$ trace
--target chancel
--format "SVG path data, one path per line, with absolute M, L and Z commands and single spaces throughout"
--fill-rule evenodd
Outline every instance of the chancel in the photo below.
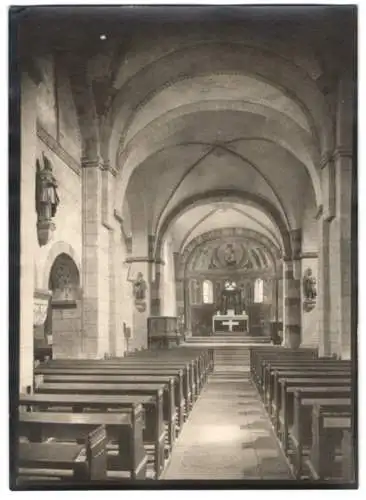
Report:
M 353 213 L 357 213 L 355 143 L 356 106 L 355 63 L 356 7 L 348 6 L 272 8 L 260 13 L 252 6 L 189 9 L 104 7 L 75 9 L 22 7 L 13 11 L 12 55 L 17 84 L 11 92 L 11 120 L 20 112 L 20 123 L 10 123 L 11 138 L 10 185 L 20 197 L 11 196 L 11 246 L 20 232 L 20 260 L 17 245 L 10 248 L 11 264 L 21 283 L 11 278 L 10 307 L 21 304 L 10 327 L 11 347 L 19 332 L 19 353 L 14 351 L 10 365 L 19 357 L 19 393 L 11 397 L 12 443 L 12 488 L 34 489 L 42 483 L 47 489 L 75 485 L 90 488 L 101 481 L 113 487 L 145 481 L 183 481 L 227 480 L 230 488 L 235 480 L 294 481 L 306 485 L 315 481 L 354 484 L 357 473 L 355 408 L 357 324 L 354 306 L 357 302 Z
M 245 311 L 245 302 L 242 296 L 242 291 L 237 286 L 235 282 L 229 280 L 225 282 L 222 294 L 220 312 L 218 312 L 213 316 L 212 325 L 213 331 L 214 333 L 223 332 L 233 332 L 248 333 L 248 316 Z

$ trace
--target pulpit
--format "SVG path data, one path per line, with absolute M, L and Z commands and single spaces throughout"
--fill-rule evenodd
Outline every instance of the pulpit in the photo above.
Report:
M 178 329 L 178 317 L 158 316 L 152 316 L 148 318 L 148 348 L 153 349 L 168 348 L 176 346 L 180 344 L 182 337 Z

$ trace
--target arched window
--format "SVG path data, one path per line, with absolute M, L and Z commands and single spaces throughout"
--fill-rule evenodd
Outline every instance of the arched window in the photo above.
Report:
M 263 280 L 259 278 L 255 281 L 254 294 L 254 302 L 257 303 L 262 303 L 263 301 Z
M 203 283 L 203 303 L 208 304 L 212 304 L 213 302 L 213 285 L 211 281 L 207 280 L 206 279 Z

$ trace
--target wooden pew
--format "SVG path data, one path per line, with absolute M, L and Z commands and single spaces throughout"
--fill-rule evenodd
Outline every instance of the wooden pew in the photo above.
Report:
M 294 369 L 276 370 L 272 373 L 273 377 L 272 386 L 267 397 L 267 403 L 266 405 L 270 418 L 276 420 L 282 405 L 282 394 L 285 394 L 286 388 L 286 384 L 291 384 L 291 379 L 319 379 L 323 378 L 336 381 L 339 380 L 347 380 L 350 385 L 351 381 L 351 377 L 348 370 L 333 371 L 331 370 L 313 370 L 310 368 L 306 370 Z M 307 382 L 306 385 L 310 385 Z
M 310 394 L 304 394 L 300 390 L 295 392 L 294 425 L 289 435 L 290 442 L 294 450 L 294 471 L 296 478 L 301 479 L 303 472 L 303 459 L 304 455 L 309 455 L 312 444 L 312 429 L 311 418 L 313 405 L 318 404 L 326 407 L 337 408 L 337 412 L 347 411 L 351 411 L 351 398 L 333 398 L 330 392 L 326 398 L 308 397 Z
M 154 442 L 155 471 L 157 479 L 164 467 L 164 456 L 165 432 L 163 424 L 162 405 L 163 390 L 158 394 L 158 399 L 151 395 L 112 395 L 85 393 L 84 394 L 60 393 L 44 394 L 46 393 L 21 394 L 19 400 L 19 405 L 25 407 L 31 412 L 31 408 L 43 410 L 53 408 L 59 408 L 63 407 L 76 413 L 81 413 L 86 410 L 92 410 L 103 413 L 109 410 L 120 411 L 124 408 L 134 408 L 137 404 L 142 404 L 146 414 L 146 427 L 144 431 L 144 441 L 147 443 Z
M 149 357 L 154 356 L 160 358 L 164 357 L 170 359 L 183 359 L 181 358 L 190 359 L 199 359 L 203 361 L 205 365 L 212 365 L 213 357 L 213 349 L 205 349 L 194 347 L 183 346 L 181 347 L 168 349 L 156 350 L 148 350 L 141 353 L 141 357 Z M 132 356 L 140 356 L 140 353 L 133 353 Z
M 183 387 L 183 391 L 185 407 L 185 413 L 184 418 L 186 418 L 190 411 L 192 406 L 192 388 L 190 384 L 190 379 L 185 371 L 180 368 L 172 367 L 157 368 L 144 365 L 127 366 L 119 367 L 112 367 L 104 368 L 103 365 L 80 366 L 78 363 L 78 366 L 65 366 L 39 365 L 35 370 L 35 376 L 44 375 L 87 375 L 96 376 L 113 375 L 117 376 L 124 375 L 132 375 L 159 376 L 157 375 L 176 376 L 179 378 L 179 386 Z
M 182 349 L 175 349 L 177 350 L 159 351 L 145 351 L 142 356 L 140 353 L 135 353 L 131 356 L 119 358 L 119 361 L 126 362 L 129 360 L 140 360 L 148 359 L 153 361 L 176 362 L 180 362 L 184 361 L 190 363 L 194 378 L 195 386 L 199 394 L 207 378 L 207 373 L 209 369 L 209 360 L 206 352 L 182 352 Z
M 77 394 L 109 394 L 113 395 L 117 394 L 128 395 L 151 395 L 155 398 L 157 411 L 160 412 L 160 405 L 161 407 L 162 418 L 159 416 L 154 416 L 154 421 L 160 422 L 160 420 L 166 420 L 168 427 L 168 442 L 171 450 L 175 439 L 175 423 L 176 419 L 175 410 L 173 379 L 169 379 L 169 384 L 163 383 L 145 383 L 141 384 L 135 383 L 115 383 L 73 382 L 44 383 L 37 386 L 37 392 L 52 394 L 54 393 Z M 163 404 L 161 405 L 161 394 L 163 394 Z
M 351 429 L 343 430 L 343 434 L 341 447 L 342 453 L 342 477 L 344 482 L 352 483 L 356 483 L 356 468 L 355 470 L 357 442 L 356 444 L 353 428 L 352 425 Z
M 331 373 L 335 376 L 341 372 L 347 371 L 346 372 L 350 373 L 350 366 L 347 364 L 339 363 L 339 361 L 311 362 L 311 363 L 299 361 L 284 364 L 279 362 L 268 363 L 264 369 L 262 396 L 265 405 L 271 411 L 269 403 L 273 399 L 276 382 L 276 378 L 286 373 L 288 374 L 298 372 L 304 372 L 306 377 L 310 373 L 322 372 Z
M 200 389 L 207 377 L 207 373 L 211 366 L 213 355 L 206 350 L 197 352 L 197 349 L 177 348 L 179 349 L 174 349 L 154 351 L 148 351 L 132 353 L 126 357 L 118 358 L 110 358 L 106 360 L 77 360 L 82 364 L 87 364 L 91 362 L 98 363 L 117 364 L 138 361 L 144 362 L 146 359 L 154 363 L 172 363 L 176 364 L 177 362 L 189 365 L 192 370 L 194 377 L 194 384 L 197 389 Z M 72 360 L 57 359 L 50 362 L 55 365 L 64 365 L 67 363 L 72 363 Z
M 185 402 L 183 392 L 182 377 L 167 375 L 109 375 L 108 373 L 104 375 L 86 375 L 82 374 L 64 375 L 42 375 L 39 383 L 52 383 L 79 382 L 84 383 L 91 382 L 96 384 L 103 383 L 119 383 L 153 384 L 157 383 L 168 384 L 164 391 L 174 391 L 174 403 L 176 407 L 177 417 L 178 422 L 172 426 L 172 433 L 175 427 L 176 434 L 182 429 L 184 421 L 184 410 Z M 167 407 L 167 398 L 164 396 L 163 403 L 164 419 L 168 421 L 169 411 Z M 173 400 L 168 394 L 168 401 Z
M 295 350 L 280 346 L 262 346 L 258 347 L 252 347 L 250 350 L 250 370 L 252 379 L 259 390 L 261 389 L 263 363 L 273 360 L 280 359 L 290 359 L 294 360 L 301 359 L 315 359 L 318 357 L 317 350 L 306 348 L 302 348 Z
M 320 379 L 309 378 L 307 379 L 281 379 L 282 391 L 282 408 L 278 418 L 278 422 L 275 423 L 275 428 L 282 442 L 283 450 L 287 453 L 288 447 L 289 429 L 295 424 L 295 394 L 301 395 L 307 397 L 325 398 L 330 395 L 340 398 L 345 397 L 349 397 L 350 393 L 350 379 L 338 380 L 322 378 Z M 301 415 L 297 416 L 299 428 L 302 429 L 305 424 L 301 423 L 303 418 L 307 418 L 307 422 L 310 426 L 310 411 L 308 415 Z M 305 411 L 310 410 L 306 408 Z
M 128 471 L 131 479 L 145 479 L 146 475 L 147 457 L 143 444 L 143 437 L 144 417 L 142 405 L 138 405 L 132 409 L 124 409 L 124 413 L 86 413 L 26 412 L 19 412 L 18 434 L 32 442 L 41 442 L 51 438 L 61 441 L 78 441 L 84 436 L 100 425 L 105 425 L 108 441 L 115 441 L 119 447 L 117 456 L 108 456 L 107 471 Z
M 81 445 L 72 443 L 56 443 L 52 442 L 40 443 L 19 442 L 18 447 L 18 475 L 19 483 L 24 485 L 27 482 L 25 478 L 37 478 L 42 482 L 47 481 L 47 478 L 56 478 L 73 483 L 85 484 L 90 481 L 106 479 L 107 462 L 106 455 L 107 436 L 105 426 L 99 425 L 87 435 L 85 444 Z
M 164 370 L 171 369 L 183 370 L 184 378 L 183 384 L 187 389 L 189 396 L 188 400 L 189 404 L 189 411 L 198 396 L 197 381 L 197 372 L 194 365 L 190 362 L 182 360 L 175 361 L 167 360 L 156 360 L 136 358 L 137 359 L 121 358 L 121 360 L 114 361 L 110 360 L 78 360 L 78 368 L 88 368 L 95 369 L 102 366 L 105 371 L 110 370 L 147 369 L 151 372 L 156 369 L 159 375 L 158 369 Z M 58 360 L 52 360 L 51 362 L 42 364 L 36 369 L 38 373 L 45 368 L 76 368 L 74 363 L 70 363 L 70 361 Z
M 325 407 L 319 404 L 314 404 L 312 411 L 312 445 L 309 458 L 305 462 L 308 467 L 312 479 L 319 480 L 324 480 L 335 479 L 341 481 L 349 481 L 348 473 L 345 478 L 343 475 L 342 463 L 348 461 L 353 452 L 351 445 L 348 449 L 342 448 L 342 443 L 344 431 L 350 432 L 352 425 L 352 420 L 351 413 L 343 408 L 329 406 Z M 342 459 L 341 463 L 336 462 L 338 457 Z M 343 458 L 342 453 L 348 455 Z

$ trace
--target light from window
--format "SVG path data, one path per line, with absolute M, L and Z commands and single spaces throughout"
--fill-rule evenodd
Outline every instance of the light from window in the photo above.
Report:
M 254 302 L 257 303 L 262 303 L 263 301 L 263 280 L 259 278 L 255 281 L 254 294 Z
M 212 304 L 213 302 L 213 285 L 211 281 L 207 280 L 206 279 L 203 283 L 203 303 L 208 304 Z

